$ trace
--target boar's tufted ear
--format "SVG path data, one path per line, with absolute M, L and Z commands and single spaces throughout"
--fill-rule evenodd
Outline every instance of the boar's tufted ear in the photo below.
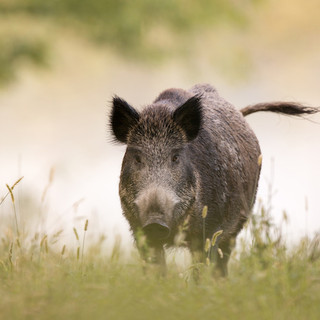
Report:
M 139 119 L 139 115 L 137 111 L 132 107 L 124 100 L 118 97 L 113 97 L 113 105 L 112 112 L 110 118 L 110 123 L 112 131 L 117 141 L 124 143 L 127 143 L 127 137 L 129 132 L 133 125 L 137 123 Z
M 174 121 L 183 129 L 187 136 L 188 142 L 196 138 L 199 132 L 202 122 L 202 114 L 201 97 L 200 95 L 196 95 L 187 100 L 185 103 L 177 108 L 174 113 L 173 116 Z

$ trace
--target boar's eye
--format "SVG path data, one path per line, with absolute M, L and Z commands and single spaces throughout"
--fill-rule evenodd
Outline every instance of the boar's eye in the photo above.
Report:
M 171 159 L 173 163 L 178 163 L 179 161 L 179 155 L 178 154 L 174 154 L 172 157 L 172 159 Z
M 138 165 L 141 165 L 143 161 L 142 153 L 140 149 L 140 148 L 129 146 L 127 150 L 127 151 L 130 156 L 130 160 L 131 158 L 132 163 L 134 163 Z
M 134 159 L 137 164 L 141 164 L 142 160 L 141 161 L 141 156 L 137 154 L 134 156 Z

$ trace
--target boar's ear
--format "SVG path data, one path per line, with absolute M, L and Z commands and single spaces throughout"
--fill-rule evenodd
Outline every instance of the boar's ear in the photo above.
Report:
M 127 137 L 129 132 L 133 125 L 137 123 L 139 119 L 139 115 L 137 111 L 132 107 L 124 100 L 118 97 L 113 97 L 113 103 L 112 112 L 110 118 L 110 122 L 113 134 L 118 142 L 127 143 Z
M 186 134 L 188 141 L 190 141 L 196 138 L 199 132 L 201 126 L 202 120 L 202 114 L 201 97 L 200 95 L 196 95 L 187 100 L 185 103 L 177 108 L 174 113 L 173 116 L 174 121 L 183 129 Z

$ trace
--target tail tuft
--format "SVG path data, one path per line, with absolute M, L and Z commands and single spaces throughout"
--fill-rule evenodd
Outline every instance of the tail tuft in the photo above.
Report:
M 310 107 L 305 106 L 301 104 L 293 102 L 273 102 L 269 103 L 260 103 L 253 105 L 248 106 L 240 110 L 244 117 L 253 113 L 262 111 L 266 111 L 285 114 L 287 115 L 300 116 L 306 114 L 314 114 L 320 112 L 320 108 Z

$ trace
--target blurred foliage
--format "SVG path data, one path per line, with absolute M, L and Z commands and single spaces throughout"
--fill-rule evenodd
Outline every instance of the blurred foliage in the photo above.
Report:
M 28 40 L 18 37 L 14 38 L 7 39 L 9 38 L 0 38 L 0 85 L 9 82 L 14 79 L 15 73 L 17 68 L 21 65 L 26 62 L 39 65 L 44 65 L 46 60 L 47 52 L 47 48 L 44 42 L 40 41 Z
M 142 261 L 136 251 L 132 251 L 132 257 L 126 256 L 126 244 L 121 242 L 121 238 L 116 239 L 113 246 L 106 247 L 112 238 L 111 234 L 102 235 L 96 240 L 90 239 L 90 234 L 96 234 L 95 223 L 87 220 L 77 228 L 65 225 L 61 228 L 36 228 L 40 219 L 28 219 L 28 227 L 23 224 L 22 216 L 18 215 L 17 226 L 14 222 L 15 211 L 14 206 L 20 202 L 16 188 L 18 181 L 9 188 L 16 197 L 5 196 L 6 192 L 0 190 L 4 197 L 3 204 L 0 200 L 0 219 L 0 319 L 35 319 L 39 320 L 56 319 L 151 319 L 156 320 L 165 318 L 169 320 L 190 319 L 291 319 L 320 319 L 320 234 L 300 239 L 296 245 L 286 245 L 282 229 L 274 223 L 269 214 L 271 209 L 269 205 L 265 208 L 262 204 L 246 226 L 244 236 L 239 246 L 233 251 L 229 266 L 230 273 L 228 279 L 212 278 L 213 266 L 199 263 L 189 265 L 176 263 L 179 259 L 173 252 L 173 261 L 169 262 L 166 276 L 160 276 L 158 266 Z M 37 209 L 36 213 L 42 211 L 43 219 L 48 219 L 48 212 Z M 28 208 L 22 205 L 24 214 L 29 217 Z M 194 280 L 194 270 L 199 270 L 199 277 Z M 72 235 L 72 241 L 66 241 L 66 234 Z M 283 223 L 287 224 L 287 218 L 284 214 Z M 5 204 L 13 205 L 6 209 Z
M 16 21 L 28 19 L 41 28 L 44 23 L 49 23 L 59 31 L 68 30 L 89 39 L 98 44 L 106 45 L 127 58 L 153 61 L 169 55 L 180 54 L 192 49 L 191 37 L 195 37 L 202 30 L 209 28 L 221 22 L 231 23 L 238 27 L 246 24 L 248 8 L 264 0 L 200 0 L 196 1 L 186 0 L 157 0 L 153 1 L 147 0 L 57 0 L 53 1 L 33 0 L 1 0 L 0 5 L 0 20 L 3 19 Z M 0 32 L 0 84 L 12 79 L 21 63 L 26 61 L 36 64 L 42 64 L 46 61 L 50 39 L 44 35 L 37 40 L 31 38 L 20 37 L 9 32 Z

